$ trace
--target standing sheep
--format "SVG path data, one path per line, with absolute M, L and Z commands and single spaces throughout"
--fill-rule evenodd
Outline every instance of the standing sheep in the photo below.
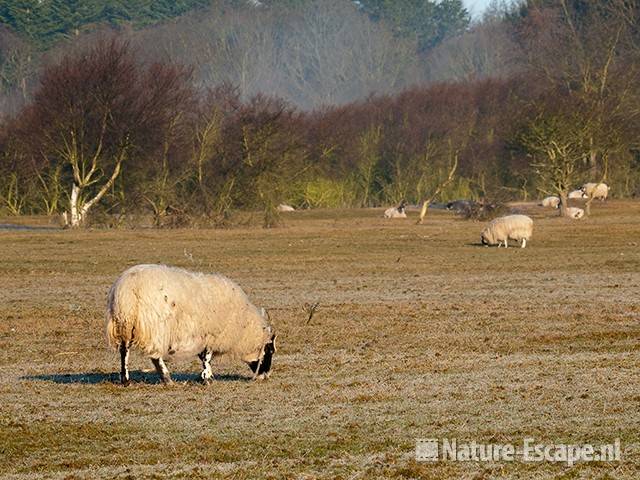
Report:
M 542 200 L 540 205 L 544 207 L 558 208 L 560 202 L 560 198 L 557 196 L 548 196 Z
M 384 212 L 384 218 L 406 218 L 407 216 L 405 212 L 405 210 L 406 202 L 403 200 L 398 207 L 392 207 L 388 209 Z
M 530 217 L 523 215 L 510 215 L 502 217 L 496 218 L 489 223 L 481 233 L 481 240 L 483 245 L 494 245 L 497 243 L 499 248 L 504 243 L 505 248 L 508 248 L 508 239 L 510 238 L 517 241 L 521 241 L 521 248 L 525 248 L 527 241 L 531 238 L 533 229 L 533 222 Z
M 582 186 L 581 190 L 585 198 L 593 197 L 595 199 L 599 199 L 602 201 L 606 200 L 608 196 L 609 187 L 604 183 L 587 183 Z
M 197 273 L 162 265 L 137 265 L 123 272 L 110 289 L 108 296 L 106 319 L 107 336 L 111 346 L 119 348 L 121 359 L 121 381 L 125 386 L 130 383 L 128 367 L 129 349 L 135 346 L 150 357 L 155 368 L 165 384 L 172 381 L 164 361 L 196 355 L 200 358 L 203 368 L 201 376 L 204 383 L 209 383 L 213 376 L 210 362 L 215 355 L 228 355 L 246 362 L 254 373 L 254 378 L 264 379 L 269 376 L 273 354 L 276 350 L 275 344 L 276 336 L 268 322 L 266 312 L 257 309 L 238 285 L 222 275 Z

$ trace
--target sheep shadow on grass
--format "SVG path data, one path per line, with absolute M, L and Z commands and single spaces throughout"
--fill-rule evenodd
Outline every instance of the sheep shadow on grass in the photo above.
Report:
M 480 242 L 472 242 L 464 244 L 467 246 L 474 247 L 481 247 L 491 249 L 496 249 L 501 250 L 506 247 L 502 246 L 498 248 L 498 245 L 485 245 Z M 518 242 L 514 241 L 512 245 L 511 242 L 508 247 L 508 250 L 521 250 L 521 244 Z M 524 249 L 529 248 L 527 243 L 527 247 Z
M 119 373 L 109 373 L 87 372 L 85 373 L 71 373 L 49 374 L 30 375 L 21 377 L 22 380 L 39 381 L 45 381 L 60 384 L 99 384 L 104 383 L 121 384 Z M 139 370 L 130 371 L 130 376 L 132 384 L 162 384 L 160 377 L 157 373 Z M 199 374 L 195 373 L 172 373 L 171 376 L 173 381 L 177 383 L 202 383 Z M 252 377 L 238 374 L 216 374 L 213 379 L 214 383 L 217 381 L 243 381 L 247 382 L 252 381 Z
M 481 242 L 479 241 L 477 242 L 470 242 L 465 244 L 466 246 L 477 247 L 487 247 L 487 245 L 485 245 Z

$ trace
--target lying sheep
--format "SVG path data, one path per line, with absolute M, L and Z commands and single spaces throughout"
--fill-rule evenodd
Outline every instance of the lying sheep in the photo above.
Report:
M 586 197 L 585 193 L 581 190 L 575 190 L 570 192 L 569 191 L 568 198 L 571 199 L 577 199 L 586 198 Z
M 278 204 L 277 210 L 280 212 L 291 212 L 295 211 L 295 208 L 289 205 L 285 204 L 280 204 L 279 206 Z
M 525 248 L 527 241 L 531 238 L 533 229 L 533 222 L 531 218 L 525 215 L 510 215 L 497 218 L 490 222 L 481 233 L 481 240 L 483 245 L 494 245 L 497 243 L 499 248 L 504 243 L 505 248 L 508 248 L 508 238 L 521 242 L 521 248 Z
M 602 201 L 606 200 L 608 196 L 609 187 L 604 183 L 587 183 L 582 186 L 581 190 L 585 198 L 593 197 L 595 199 L 599 199 Z
M 583 217 L 584 213 L 584 209 L 579 208 L 575 207 L 566 207 L 565 212 L 565 216 L 570 218 L 579 219 Z
M 541 201 L 540 205 L 544 207 L 558 208 L 560 202 L 560 198 L 557 196 L 548 196 Z
M 384 211 L 384 218 L 407 218 L 406 211 L 405 213 L 406 202 L 403 200 L 398 207 L 392 207 Z
M 201 377 L 204 383 L 209 383 L 213 376 L 210 362 L 215 355 L 229 355 L 246 362 L 254 373 L 254 378 L 263 379 L 269 377 L 273 353 L 277 350 L 275 344 L 276 336 L 268 322 L 266 312 L 257 309 L 238 285 L 221 275 L 196 273 L 163 265 L 137 265 L 126 270 L 111 287 L 108 297 L 106 316 L 107 337 L 111 346 L 119 348 L 121 359 L 121 381 L 125 386 L 130 384 L 128 366 L 129 348 L 136 347 L 150 357 L 155 368 L 165 384 L 172 381 L 164 361 L 179 358 L 197 355 L 202 363 Z

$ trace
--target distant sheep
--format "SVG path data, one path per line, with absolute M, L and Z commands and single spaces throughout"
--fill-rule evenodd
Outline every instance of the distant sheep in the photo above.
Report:
M 608 196 L 609 188 L 605 183 L 587 183 L 582 186 L 581 190 L 585 198 L 593 197 L 595 199 L 599 199 L 602 201 L 606 200 Z
M 279 206 L 278 204 L 277 210 L 280 212 L 291 212 L 295 211 L 295 208 L 289 205 L 285 204 L 280 204 Z
M 209 383 L 213 376 L 210 362 L 214 355 L 228 355 L 246 362 L 254 373 L 254 378 L 262 379 L 269 376 L 276 337 L 267 320 L 266 311 L 257 309 L 238 285 L 222 275 L 194 273 L 182 269 L 159 265 L 137 265 L 126 270 L 111 287 L 108 297 L 106 316 L 107 337 L 111 346 L 119 348 L 121 359 L 121 380 L 124 385 L 129 385 L 128 357 L 130 347 L 137 347 L 150 357 L 155 368 L 165 383 L 171 383 L 170 375 L 164 361 L 196 355 L 200 358 L 203 368 L 201 375 L 203 382 Z
M 523 215 L 510 215 L 497 218 L 490 222 L 481 233 L 481 240 L 483 245 L 493 245 L 498 244 L 498 248 L 504 243 L 504 247 L 508 247 L 508 239 L 512 239 L 516 241 L 521 241 L 521 248 L 525 248 L 527 241 L 531 238 L 533 230 L 533 221 L 530 217 Z
M 575 190 L 570 192 L 569 191 L 568 198 L 571 199 L 577 199 L 586 198 L 586 197 L 585 193 L 581 190 Z
M 560 202 L 560 198 L 557 196 L 548 196 L 542 200 L 540 205 L 544 207 L 558 208 Z
M 579 208 L 575 207 L 567 207 L 565 210 L 565 216 L 570 218 L 579 219 L 583 217 L 584 215 L 584 209 Z
M 454 211 L 458 213 L 466 213 L 477 207 L 478 203 L 472 200 L 457 200 L 446 203 L 446 209 Z
M 384 214 L 384 218 L 407 218 L 406 211 L 405 213 L 406 202 L 403 200 L 398 207 L 393 207 L 385 210 Z

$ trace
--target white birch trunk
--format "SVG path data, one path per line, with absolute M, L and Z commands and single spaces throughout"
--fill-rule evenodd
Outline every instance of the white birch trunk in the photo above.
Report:
M 70 199 L 70 216 L 71 218 L 70 225 L 72 228 L 76 228 L 80 226 L 82 222 L 82 215 L 78 204 L 80 199 L 80 188 L 74 181 L 72 188 Z
M 101 187 L 94 197 L 84 202 L 81 201 L 81 193 L 85 185 L 87 184 L 79 185 L 74 181 L 70 198 L 71 221 L 70 226 L 74 228 L 80 227 L 83 223 L 87 216 L 88 211 L 100 200 L 113 185 L 121 170 L 121 165 L 124 158 L 124 152 L 123 152 L 115 165 L 113 173 L 106 183 Z M 91 176 L 87 177 L 89 181 Z

